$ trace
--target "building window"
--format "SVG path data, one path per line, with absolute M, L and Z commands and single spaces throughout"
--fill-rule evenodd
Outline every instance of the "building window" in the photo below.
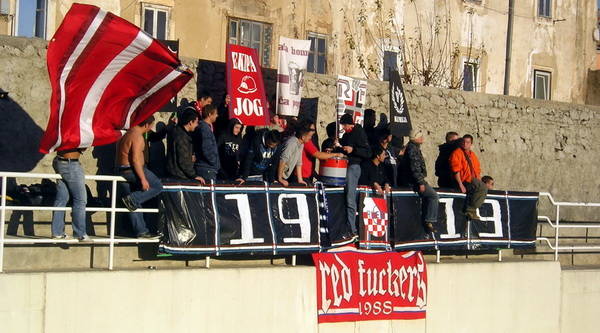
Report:
M 34 37 L 45 38 L 46 34 L 47 0 L 19 0 L 17 6 L 17 35 L 24 37 Z
M 383 64 L 383 80 L 385 81 L 389 81 L 390 73 L 393 71 L 398 71 L 397 60 L 398 56 L 398 52 L 388 51 L 384 51 Z
M 325 74 L 327 70 L 327 63 L 326 59 L 327 55 L 327 36 L 325 35 L 309 32 L 308 34 L 308 38 L 311 42 L 310 52 L 308 60 L 307 71 L 315 73 Z
M 537 99 L 550 100 L 551 96 L 550 94 L 551 90 L 551 73 L 547 71 L 538 70 L 534 70 L 533 94 L 533 98 Z
M 478 71 L 478 67 L 477 63 L 471 62 L 464 62 L 463 67 L 463 91 L 476 91 Z
M 168 39 L 168 33 L 169 11 L 168 7 L 162 7 L 143 4 L 143 20 L 143 30 L 149 34 L 153 37 L 160 40 L 164 40 Z
M 257 52 L 260 59 L 262 67 L 270 67 L 271 48 L 272 36 L 272 27 L 270 24 L 234 18 L 230 18 L 229 23 L 229 43 L 254 48 Z
M 538 16 L 545 17 L 551 17 L 551 9 L 552 1 L 550 0 L 538 0 Z

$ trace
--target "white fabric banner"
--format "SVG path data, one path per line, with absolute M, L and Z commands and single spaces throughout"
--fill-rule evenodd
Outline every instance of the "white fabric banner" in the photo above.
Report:
M 278 49 L 279 51 L 279 60 L 277 80 L 277 115 L 298 116 L 302 92 L 303 81 L 303 77 L 307 67 L 308 58 L 311 44 L 311 40 L 299 40 L 280 37 Z
M 363 119 L 364 107 L 366 99 L 367 85 L 367 81 L 344 76 L 338 74 L 337 89 L 337 120 L 345 113 L 352 114 L 355 124 L 363 124 Z

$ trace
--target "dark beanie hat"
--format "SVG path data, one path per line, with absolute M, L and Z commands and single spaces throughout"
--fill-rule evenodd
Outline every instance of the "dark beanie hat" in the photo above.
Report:
M 352 115 L 345 113 L 340 119 L 340 124 L 345 124 L 354 125 L 354 123 Z

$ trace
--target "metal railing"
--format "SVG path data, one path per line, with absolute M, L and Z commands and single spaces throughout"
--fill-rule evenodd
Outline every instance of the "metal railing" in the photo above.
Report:
M 7 239 L 4 232 L 6 220 L 6 211 L 71 211 L 70 207 L 27 206 L 6 206 L 7 188 L 7 182 L 8 178 L 28 178 L 51 179 L 61 179 L 61 175 L 55 174 L 27 173 L 8 172 L 0 172 L 0 177 L 2 186 L 1 190 L 0 215 L 0 272 L 3 272 L 4 244 L 67 244 L 80 243 L 75 239 L 28 238 L 16 239 Z M 88 244 L 92 245 L 97 244 L 108 244 L 109 248 L 108 269 L 112 271 L 114 260 L 114 250 L 115 244 L 126 243 L 157 243 L 158 239 L 115 238 L 115 229 L 116 213 L 130 212 L 125 208 L 117 208 L 116 203 L 117 183 L 127 181 L 119 176 L 91 175 L 85 175 L 86 180 L 111 182 L 110 202 L 110 207 L 86 207 L 86 212 L 105 212 L 110 213 L 109 230 L 108 238 L 92 238 Z M 137 209 L 136 212 L 147 213 L 158 213 L 158 209 Z
M 548 216 L 538 216 L 538 220 L 541 220 L 549 224 L 555 230 L 554 243 L 552 243 L 550 239 L 546 237 L 537 237 L 537 241 L 546 242 L 551 249 L 554 250 L 554 260 L 558 262 L 559 252 L 562 251 L 571 251 L 600 250 L 600 244 L 594 245 L 576 245 L 560 246 L 560 230 L 567 228 L 579 229 L 582 228 L 600 228 L 600 223 L 574 223 L 560 224 L 560 207 L 600 207 L 600 203 L 567 202 L 561 202 L 555 201 L 551 194 L 547 192 L 539 192 L 540 197 L 547 197 L 550 202 L 555 208 L 555 219 L 554 224 Z
M 5 238 L 6 211 L 71 211 L 71 207 L 27 206 L 6 206 L 7 188 L 7 178 L 16 178 L 60 179 L 61 175 L 55 174 L 4 172 L 0 172 L 1 185 L 0 214 L 0 272 L 3 272 L 4 245 L 9 244 L 73 244 L 79 241 L 75 239 L 29 238 L 9 239 Z M 110 207 L 86 207 L 86 212 L 106 212 L 110 214 L 108 238 L 93 238 L 88 244 L 109 244 L 108 269 L 112 271 L 114 262 L 114 250 L 115 244 L 132 243 L 159 243 L 158 239 L 116 238 L 115 231 L 116 213 L 129 213 L 128 209 L 116 207 L 117 183 L 126 181 L 123 177 L 117 176 L 95 175 L 86 175 L 85 180 L 111 182 Z M 548 217 L 538 215 L 538 219 L 547 222 L 555 231 L 554 244 L 546 237 L 537 237 L 537 241 L 546 242 L 550 248 L 554 250 L 554 260 L 558 261 L 559 251 L 590 250 L 600 250 L 600 245 L 574 246 L 559 246 L 559 231 L 564 228 L 600 228 L 600 223 L 594 224 L 569 223 L 565 224 L 560 224 L 560 207 L 600 207 L 600 203 L 562 202 L 556 202 L 549 192 L 540 192 L 540 197 L 547 197 L 552 205 L 557 208 L 554 222 Z M 136 212 L 147 213 L 158 213 L 158 209 L 146 209 L 137 209 Z M 435 261 L 440 261 L 440 254 L 438 249 Z M 501 262 L 501 252 L 499 251 L 498 258 Z M 295 256 L 292 256 L 293 265 L 295 265 Z M 209 267 L 209 256 L 205 265 Z

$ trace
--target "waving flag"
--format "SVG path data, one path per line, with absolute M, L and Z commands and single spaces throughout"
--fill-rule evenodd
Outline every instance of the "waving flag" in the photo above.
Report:
M 73 4 L 48 46 L 47 62 L 52 92 L 50 100 L 50 115 L 47 128 L 40 144 L 40 152 L 47 153 L 53 151 L 109 144 L 119 139 L 124 130 L 139 123 L 158 110 L 180 90 L 194 75 L 182 64 L 173 52 L 131 23 L 113 14 L 90 5 Z

